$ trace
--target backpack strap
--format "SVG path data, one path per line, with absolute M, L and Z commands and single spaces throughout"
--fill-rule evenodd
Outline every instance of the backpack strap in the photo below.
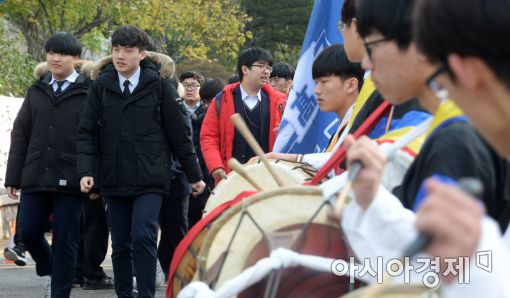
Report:
M 222 91 L 218 93 L 215 98 L 215 107 L 218 119 L 220 117 L 221 103 L 223 96 L 224 91 Z

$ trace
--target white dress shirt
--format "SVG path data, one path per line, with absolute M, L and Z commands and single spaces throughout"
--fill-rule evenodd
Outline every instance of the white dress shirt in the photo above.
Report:
M 201 103 L 199 99 L 196 104 L 194 106 L 190 107 L 190 106 L 186 104 L 186 106 L 191 113 L 194 114 L 196 110 L 200 107 Z
M 240 85 L 241 97 L 245 105 L 251 110 L 256 106 L 258 102 L 259 102 L 262 100 L 261 95 L 261 90 L 259 90 L 257 94 L 255 96 L 251 96 L 243 89 L 242 85 Z
M 343 126 L 344 123 L 348 123 L 343 131 L 334 147 L 332 152 L 326 152 L 316 153 L 304 154 L 302 161 L 311 165 L 314 169 L 318 169 L 322 168 L 331 157 L 335 151 L 336 152 L 343 142 L 348 133 L 349 129 L 348 128 L 352 113 L 354 105 L 351 106 L 347 111 L 340 123 L 339 128 Z
M 79 75 L 76 71 L 77 70 L 73 70 L 73 71 L 65 80 L 61 88 L 62 92 L 72 83 L 75 83 Z M 52 74 L 52 78 L 49 83 L 52 87 L 54 92 L 57 90 L 58 86 L 57 81 Z
M 119 85 L 122 93 L 124 90 L 124 81 L 129 80 L 130 84 L 129 85 L 130 93 L 133 93 L 134 90 L 138 84 L 140 79 L 141 71 L 140 67 L 139 66 L 137 70 L 130 78 L 126 78 L 119 73 L 118 72 Z

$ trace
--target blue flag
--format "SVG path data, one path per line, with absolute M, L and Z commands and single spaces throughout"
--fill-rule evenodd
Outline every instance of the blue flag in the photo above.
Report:
M 286 107 L 273 151 L 287 153 L 301 153 L 322 152 L 327 145 L 329 139 L 336 131 L 340 122 L 337 115 L 333 113 L 324 113 L 320 111 L 314 93 L 315 84 L 312 78 L 312 65 L 315 58 L 322 50 L 332 44 L 343 44 L 343 39 L 338 27 L 343 0 L 316 0 L 311 15 L 294 78 L 293 86 L 288 98 Z

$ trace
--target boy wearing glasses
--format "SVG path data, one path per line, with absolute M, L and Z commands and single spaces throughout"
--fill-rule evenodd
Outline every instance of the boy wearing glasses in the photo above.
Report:
M 483 199 L 488 214 L 497 220 L 502 228 L 506 227 L 510 219 L 504 216 L 503 210 L 508 203 L 503 199 L 510 186 L 510 166 L 493 151 L 479 136 L 458 107 L 451 101 L 445 98 L 438 98 L 425 82 L 435 69 L 417 50 L 415 45 L 412 41 L 411 16 L 414 0 L 399 0 L 378 9 L 377 0 L 361 0 L 358 12 L 358 31 L 364 39 L 365 47 L 369 49 L 363 59 L 362 66 L 372 71 L 372 78 L 377 88 L 388 100 L 397 105 L 406 102 L 411 98 L 417 97 L 420 103 L 434 118 L 425 135 L 425 142 L 420 152 L 407 172 L 401 185 L 393 190 L 394 195 L 399 198 L 404 207 L 417 211 L 424 197 L 422 185 L 427 178 L 434 176 L 443 181 L 454 181 L 468 176 L 479 179 L 484 185 Z M 352 137 L 347 137 L 345 143 L 348 149 L 348 161 L 362 160 L 364 167 L 354 187 L 358 202 L 362 208 L 367 208 L 374 199 L 382 192 L 379 187 L 384 161 L 380 149 L 367 138 L 362 138 L 355 142 Z
M 184 102 L 192 114 L 196 114 L 199 109 L 201 105 L 199 91 L 202 84 L 205 78 L 199 73 L 194 71 L 183 72 L 179 77 L 179 80 L 182 85 L 184 89 L 184 93 L 183 98 Z
M 241 82 L 228 85 L 218 94 L 209 107 L 204 120 L 200 140 L 203 155 L 209 171 L 216 181 L 224 177 L 230 170 L 227 163 L 233 157 L 245 164 L 255 154 L 240 133 L 236 131 L 230 117 L 235 113 L 239 113 L 246 123 L 253 135 L 265 152 L 271 151 L 273 147 L 285 105 L 286 95 L 274 89 L 269 83 L 273 63 L 271 54 L 264 49 L 253 47 L 245 50 L 240 53 L 237 63 L 237 69 Z
M 444 87 L 441 92 L 447 92 L 469 117 L 473 124 L 500 155 L 510 161 L 510 84 L 510 65 L 508 57 L 510 43 L 508 38 L 500 38 L 501 33 L 510 31 L 510 22 L 506 13 L 510 8 L 510 0 L 493 1 L 477 0 L 442 0 L 418 1 L 414 11 L 415 33 L 418 48 L 438 69 L 430 82 L 433 86 Z M 478 205 L 466 206 L 473 199 L 449 185 L 435 183 L 430 189 L 428 212 L 419 216 L 416 224 L 419 229 L 436 236 L 428 251 L 440 255 L 446 251 L 450 254 L 472 256 L 476 252 L 490 249 L 493 256 L 494 272 L 472 277 L 469 286 L 456 284 L 452 288 L 453 297 L 510 297 L 510 286 L 508 282 L 510 260 L 500 248 L 509 249 L 510 245 L 510 233 L 508 228 L 502 230 L 505 235 L 502 243 L 498 232 L 491 225 L 490 221 L 481 216 L 469 218 L 467 212 L 483 214 Z M 436 224 L 438 218 L 443 218 L 446 211 L 437 202 L 453 202 L 457 217 L 448 221 L 442 220 L 440 225 Z M 455 241 L 461 232 L 463 242 Z M 458 221 L 458 217 L 471 219 L 463 222 Z M 504 197 L 509 200 L 510 194 Z M 461 4 L 462 10 L 458 9 Z
M 508 189 L 509 166 L 478 135 L 456 106 L 451 101 L 438 99 L 424 81 L 436 70 L 417 50 L 412 40 L 411 13 L 414 4 L 413 0 L 397 0 L 390 5 L 380 6 L 377 0 L 361 0 L 358 12 L 358 31 L 371 51 L 363 59 L 363 66 L 371 70 L 374 82 L 383 95 L 396 104 L 407 101 L 411 97 L 417 96 L 422 106 L 435 116 L 426 134 L 427 138 L 420 152 L 406 174 L 402 185 L 394 190 L 395 196 L 379 185 L 385 161 L 380 149 L 369 139 L 362 138 L 355 142 L 351 136 L 345 139 L 349 164 L 357 159 L 363 163 L 363 168 L 353 186 L 356 200 L 349 204 L 342 217 L 342 224 L 355 253 L 361 258 L 367 257 L 384 256 L 386 260 L 400 256 L 404 249 L 414 238 L 416 232 L 413 226 L 415 214 L 401 206 L 417 211 L 426 210 L 427 203 L 424 199 L 426 186 L 425 180 L 432 176 L 439 180 L 452 182 L 465 177 L 475 177 L 484 184 L 482 199 L 488 214 L 497 220 L 502 228 L 507 226 L 509 218 L 503 213 L 508 203 L 504 199 Z M 449 273 L 444 279 L 448 281 L 456 277 Z M 361 227 L 355 223 L 359 221 L 363 223 Z
M 357 7 L 359 0 L 344 0 L 341 11 L 341 20 L 338 28 L 344 39 L 344 43 L 345 51 L 349 60 L 354 63 L 361 63 L 365 52 L 362 39 L 358 32 Z M 380 92 L 375 87 L 371 77 L 370 71 L 367 71 L 360 93 L 354 105 L 350 121 L 348 127 L 350 133 L 354 133 L 377 108 L 383 104 L 384 99 Z M 378 119 L 377 127 L 370 133 L 371 138 L 385 138 L 385 134 L 395 129 L 391 125 L 393 120 L 397 120 L 405 117 L 409 118 L 408 112 L 424 112 L 415 99 L 397 106 L 392 106 L 390 113 L 386 113 L 382 119 Z M 415 125 L 421 121 L 410 122 Z M 421 117 L 426 117 L 422 113 Z M 382 127 L 387 129 L 380 129 Z

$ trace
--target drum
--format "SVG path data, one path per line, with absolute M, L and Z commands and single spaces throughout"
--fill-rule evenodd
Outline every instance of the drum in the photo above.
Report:
M 256 192 L 242 192 L 237 197 L 230 201 L 224 203 L 217 207 L 216 209 L 205 216 L 191 228 L 184 238 L 177 247 L 173 256 L 169 272 L 168 283 L 166 293 L 166 297 L 177 297 L 177 296 L 181 289 L 192 281 L 196 271 L 197 266 L 197 262 L 196 258 L 202 243 L 203 239 L 216 219 L 226 210 L 239 202 L 243 199 L 251 195 Z
M 250 184 L 240 175 L 236 171 L 231 171 L 226 178 L 219 183 L 211 193 L 206 204 L 204 212 L 206 214 L 222 203 L 231 200 L 242 191 L 249 190 L 255 190 L 255 188 Z M 271 162 L 274 167 L 276 172 L 282 179 L 286 186 L 291 186 L 300 185 L 304 182 L 310 180 L 316 172 L 312 167 L 306 164 L 283 160 L 272 160 Z M 244 166 L 249 175 L 253 177 L 264 190 L 278 189 L 278 186 L 269 172 L 263 164 L 259 163 L 248 164 Z
M 412 284 L 406 285 L 394 285 L 382 286 L 383 289 L 371 298 L 439 298 L 440 296 L 436 290 L 430 289 L 422 285 Z M 362 298 L 366 297 L 367 292 L 372 289 L 369 287 L 365 287 L 352 292 L 341 297 L 344 298 Z
M 329 219 L 328 214 L 331 209 L 322 196 L 322 190 L 317 187 L 300 186 L 280 189 L 259 193 L 245 199 L 224 212 L 214 223 L 205 237 L 198 256 L 198 280 L 205 282 L 213 289 L 218 289 L 226 281 L 236 276 L 262 258 L 269 256 L 270 251 L 279 247 L 288 248 L 296 252 L 330 258 L 348 260 L 347 247 L 343 239 L 338 223 Z M 349 283 L 349 277 L 340 277 L 328 272 L 318 272 L 304 267 L 285 268 L 281 273 L 278 284 L 270 289 L 266 289 L 268 278 L 252 286 L 241 293 L 238 297 L 263 297 L 266 290 L 276 290 L 276 297 L 337 297 L 348 292 L 353 287 Z

